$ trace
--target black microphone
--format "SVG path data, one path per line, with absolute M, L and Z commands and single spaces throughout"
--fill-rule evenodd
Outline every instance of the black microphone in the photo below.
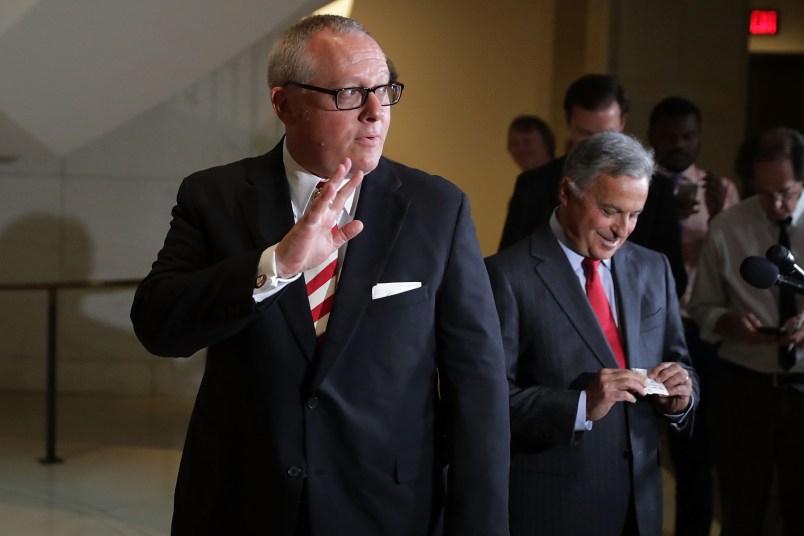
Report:
M 777 266 L 782 274 L 793 276 L 800 280 L 804 281 L 804 270 L 796 264 L 795 259 L 790 250 L 786 247 L 779 244 L 774 244 L 766 252 L 766 258 Z
M 744 259 L 740 266 L 740 274 L 745 281 L 756 288 L 767 289 L 775 285 L 787 287 L 800 294 L 804 294 L 804 282 L 780 274 L 778 266 L 766 259 L 758 256 L 749 256 Z

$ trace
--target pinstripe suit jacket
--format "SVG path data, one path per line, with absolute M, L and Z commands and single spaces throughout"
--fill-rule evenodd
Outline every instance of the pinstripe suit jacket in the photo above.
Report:
M 530 236 L 486 260 L 502 326 L 510 393 L 512 448 L 510 492 L 511 536 L 537 535 L 621 534 L 632 489 L 640 535 L 660 535 L 662 514 L 659 421 L 660 412 L 648 396 L 634 404 L 619 403 L 588 432 L 573 431 L 580 393 L 598 370 L 618 366 L 582 288 L 554 234 L 546 224 Z M 697 380 L 688 357 L 672 274 L 665 256 L 627 241 L 613 257 L 613 275 L 618 302 L 619 320 L 629 366 L 650 369 L 665 359 L 677 361 L 689 370 L 697 400 Z M 691 414 L 679 426 L 690 426 Z

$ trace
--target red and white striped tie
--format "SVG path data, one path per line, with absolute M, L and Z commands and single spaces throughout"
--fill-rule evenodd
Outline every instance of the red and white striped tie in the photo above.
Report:
M 333 302 L 336 283 L 336 272 L 338 253 L 336 249 L 322 264 L 304 272 L 308 297 L 315 329 L 316 336 L 320 339 L 326 329 Z
M 336 282 L 336 270 L 339 251 L 335 250 L 319 265 L 304 272 L 304 277 L 316 335 L 320 343 L 327 326 L 329 315 L 333 305 Z M 321 180 L 316 187 L 314 196 L 318 195 L 320 189 L 326 182 Z M 337 230 L 337 221 L 333 226 L 333 230 Z

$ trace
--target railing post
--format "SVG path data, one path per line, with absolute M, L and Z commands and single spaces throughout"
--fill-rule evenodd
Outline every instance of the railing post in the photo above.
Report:
M 129 279 L 123 280 L 85 281 L 38 283 L 0 283 L 0 292 L 9 291 L 40 291 L 44 290 L 47 294 L 47 345 L 46 368 L 46 456 L 38 461 L 44 464 L 53 464 L 63 462 L 56 454 L 57 394 L 57 372 L 58 300 L 58 294 L 61 289 L 90 289 L 136 287 L 141 280 Z
M 51 285 L 47 290 L 48 303 L 47 342 L 46 383 L 46 452 L 45 457 L 40 459 L 41 464 L 53 464 L 63 462 L 56 455 L 56 414 L 57 410 L 56 403 L 57 376 L 56 372 L 57 324 L 57 288 Z

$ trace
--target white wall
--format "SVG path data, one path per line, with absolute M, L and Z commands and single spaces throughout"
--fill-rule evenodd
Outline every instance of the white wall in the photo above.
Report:
M 180 180 L 192 171 L 263 152 L 281 137 L 281 127 L 270 108 L 265 81 L 266 54 L 275 36 L 268 36 L 197 83 L 101 139 L 61 159 L 39 159 L 0 164 L 0 283 L 15 283 L 142 278 L 146 275 L 165 235 Z M 146 353 L 133 335 L 128 315 L 134 290 L 67 290 L 59 298 L 58 366 L 60 391 L 173 394 L 194 394 L 203 368 L 203 353 L 188 360 L 159 359 Z M 39 390 L 44 388 L 46 344 L 46 299 L 43 291 L 0 292 L 0 390 Z

